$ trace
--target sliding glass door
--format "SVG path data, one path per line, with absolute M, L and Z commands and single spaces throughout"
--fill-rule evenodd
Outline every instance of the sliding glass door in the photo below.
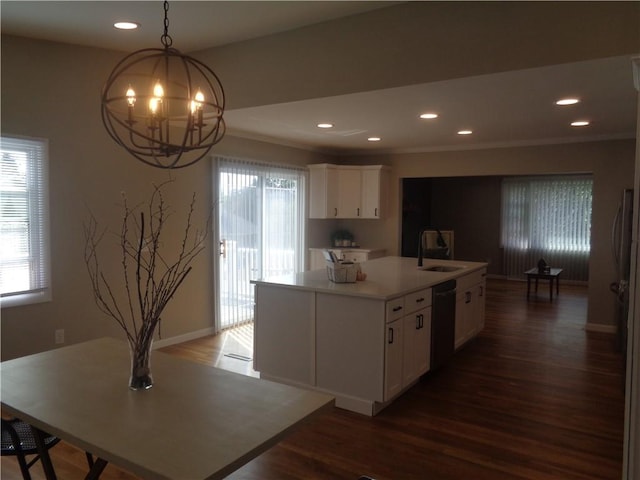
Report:
M 216 331 L 252 321 L 254 300 L 252 280 L 302 271 L 304 266 L 304 196 L 305 170 L 222 158 L 217 158 L 217 209 L 218 214 L 217 231 L 218 253 L 216 270 Z

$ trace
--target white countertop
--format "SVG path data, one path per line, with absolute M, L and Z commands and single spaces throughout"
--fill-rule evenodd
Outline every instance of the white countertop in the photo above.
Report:
M 281 287 L 344 295 L 369 297 L 386 300 L 441 283 L 487 267 L 487 263 L 449 260 L 424 259 L 422 269 L 417 268 L 417 258 L 388 256 L 361 263 L 362 272 L 367 274 L 366 280 L 353 283 L 334 283 L 329 280 L 325 269 L 314 270 L 295 274 L 257 280 L 251 282 L 260 285 L 276 285 Z M 461 268 L 451 272 L 439 272 L 427 271 L 423 269 L 439 265 L 443 265 Z

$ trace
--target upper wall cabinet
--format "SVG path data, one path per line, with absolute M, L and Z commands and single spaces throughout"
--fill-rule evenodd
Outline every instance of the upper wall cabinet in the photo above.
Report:
M 387 193 L 388 175 L 388 168 L 380 165 L 364 166 L 342 166 L 327 164 L 309 165 L 310 173 L 310 218 L 345 218 L 378 219 L 383 215 Z
M 338 214 L 338 170 L 335 165 L 323 164 L 318 164 L 314 165 L 310 165 L 310 201 L 309 218 L 336 218 Z

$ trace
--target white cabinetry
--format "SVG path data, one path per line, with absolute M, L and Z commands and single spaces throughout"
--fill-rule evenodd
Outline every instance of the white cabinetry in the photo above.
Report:
M 456 321 L 458 334 L 456 345 L 461 345 L 472 331 L 478 332 L 483 326 L 485 263 L 465 262 L 466 274 L 459 277 L 460 271 L 440 274 L 424 272 L 424 276 L 416 276 L 414 258 L 386 257 L 367 262 L 363 269 L 369 276 L 367 281 L 348 284 L 331 284 L 323 270 L 305 272 L 277 283 L 266 281 L 254 281 L 256 292 L 254 344 L 254 366 L 264 380 L 274 380 L 330 393 L 336 397 L 336 406 L 367 415 L 374 415 L 409 388 L 430 369 L 431 341 L 432 287 L 445 280 L 456 279 L 460 288 L 462 305 Z
M 400 393 L 402 389 L 404 345 L 403 330 L 404 324 L 402 318 L 390 322 L 386 326 L 385 366 L 384 385 L 384 400 L 386 401 L 391 399 Z
M 358 167 L 338 167 L 338 188 L 337 193 L 338 203 L 337 218 L 357 218 L 360 216 L 361 204 L 361 195 L 362 189 L 361 172 Z
M 382 216 L 388 187 L 387 168 L 381 165 L 369 166 L 341 166 L 329 164 L 317 164 L 309 166 L 310 172 L 310 201 L 309 218 L 345 218 L 376 219 Z
M 289 382 L 298 384 L 311 385 L 315 384 L 315 359 L 313 353 L 315 342 L 315 333 L 310 319 L 315 309 L 315 296 L 314 292 L 283 289 L 268 285 L 255 285 L 255 302 L 254 368 L 259 371 L 272 372 L 274 378 L 285 379 Z M 287 315 L 281 314 L 286 307 Z
M 486 282 L 486 269 L 483 269 L 458 278 L 456 285 L 456 304 L 455 327 L 455 348 L 458 349 L 469 340 L 479 333 L 484 327 L 485 294 Z
M 431 328 L 431 289 L 424 289 L 387 302 L 386 309 L 386 330 L 384 400 L 388 402 L 413 383 L 423 374 L 429 370 L 430 356 Z
M 326 391 L 343 393 L 347 397 L 372 400 L 381 403 L 390 401 L 411 385 L 429 369 L 430 339 L 431 289 L 425 289 L 385 302 L 363 298 L 318 293 L 316 301 L 316 386 Z
M 408 308 L 412 305 L 419 309 L 407 314 L 404 318 L 404 328 L 403 387 L 410 385 L 430 369 L 431 320 L 431 289 L 418 292 L 407 297 L 404 305 Z
M 385 212 L 388 186 L 388 172 L 383 166 L 363 166 L 361 172 L 361 182 L 362 186 L 361 195 L 361 205 L 360 218 L 369 219 L 374 219 L 381 218 Z
M 385 371 L 385 302 L 381 300 L 321 293 L 317 293 L 315 316 L 316 342 L 316 371 L 317 387 L 330 392 L 340 392 L 349 398 L 368 399 L 379 402 L 384 400 L 383 383 Z M 279 343 L 281 349 L 285 344 Z
M 310 203 L 309 218 L 336 218 L 338 214 L 338 171 L 336 166 L 327 164 L 310 165 Z

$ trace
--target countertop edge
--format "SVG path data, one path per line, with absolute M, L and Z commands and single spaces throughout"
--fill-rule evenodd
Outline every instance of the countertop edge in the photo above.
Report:
M 276 278 L 268 279 L 251 280 L 250 284 L 275 287 L 320 293 L 352 296 L 386 301 L 427 288 L 487 268 L 488 262 L 472 262 L 453 260 L 442 260 L 424 259 L 425 267 L 430 264 L 460 266 L 464 267 L 460 270 L 449 272 L 422 272 L 425 278 L 411 286 L 391 291 L 385 291 L 384 287 L 380 287 L 374 292 L 363 290 L 362 286 L 372 286 L 367 281 L 379 286 L 381 283 L 368 279 L 361 282 L 347 283 L 334 283 L 326 279 L 326 283 L 320 284 L 301 284 Z M 417 260 L 409 257 L 384 257 L 361 263 L 362 269 L 366 274 L 369 265 L 383 262 L 394 262 L 406 264 L 405 268 L 409 276 L 418 271 Z M 325 275 L 320 269 L 297 274 L 305 277 Z M 409 262 L 417 262 L 412 266 Z

